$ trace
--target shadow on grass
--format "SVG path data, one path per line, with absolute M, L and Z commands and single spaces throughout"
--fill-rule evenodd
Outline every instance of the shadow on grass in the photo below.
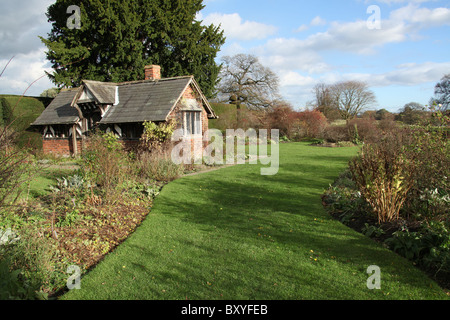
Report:
M 279 174 L 275 176 L 260 176 L 260 166 L 238 166 L 180 179 L 167 185 L 155 201 L 152 212 L 138 231 L 119 248 L 116 254 L 109 256 L 89 280 L 88 286 L 94 288 L 83 298 L 134 299 L 301 299 L 355 299 L 386 298 L 386 292 L 390 292 L 392 299 L 433 296 L 438 290 L 430 292 L 430 282 L 407 261 L 391 253 L 367 238 L 344 226 L 327 215 L 321 204 L 320 195 L 347 164 L 349 155 L 333 155 L 324 159 L 327 154 L 335 151 L 322 151 L 308 154 L 308 149 L 302 148 L 298 151 L 293 148 L 290 154 L 284 155 Z M 383 291 L 376 292 L 366 289 L 367 269 L 371 265 L 379 265 L 383 271 Z M 116 287 L 98 288 L 98 282 L 105 276 L 116 279 L 111 269 L 121 273 Z M 131 265 L 126 269 L 121 268 L 124 263 Z

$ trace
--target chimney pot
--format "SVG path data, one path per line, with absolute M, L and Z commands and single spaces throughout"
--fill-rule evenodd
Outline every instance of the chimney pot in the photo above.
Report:
M 157 65 L 147 65 L 149 66 L 145 66 L 145 80 L 157 80 L 161 79 L 161 67 Z

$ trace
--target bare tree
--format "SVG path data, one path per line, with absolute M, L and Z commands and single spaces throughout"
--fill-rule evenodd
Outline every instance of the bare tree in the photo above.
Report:
M 344 120 L 348 121 L 356 117 L 358 113 L 362 111 L 367 107 L 375 103 L 376 99 L 375 95 L 368 87 L 367 83 L 356 81 L 343 81 L 331 86 L 331 96 L 334 104 L 338 110 L 341 116 Z
M 227 56 L 222 59 L 223 64 L 220 76 L 221 80 L 218 87 L 219 95 L 219 99 L 223 102 L 230 102 L 237 105 L 239 109 L 241 104 L 245 104 L 249 109 L 263 109 L 273 107 L 275 102 L 280 101 L 279 88 L 279 78 L 273 71 L 261 64 L 256 56 L 244 54 L 238 54 L 234 56 Z
M 311 103 L 313 108 L 323 113 L 328 120 L 336 120 L 340 118 L 340 114 L 335 105 L 332 97 L 332 93 L 331 86 L 324 83 L 319 83 L 313 87 L 314 101 Z
M 435 97 L 433 97 L 430 101 L 430 105 L 434 105 L 441 111 L 446 111 L 450 110 L 450 74 L 447 74 L 436 84 L 435 89 Z

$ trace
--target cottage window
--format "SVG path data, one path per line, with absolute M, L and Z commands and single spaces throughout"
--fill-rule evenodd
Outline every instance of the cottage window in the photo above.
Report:
M 44 129 L 44 138 L 47 139 L 67 138 L 70 136 L 69 131 L 70 127 L 63 125 L 54 125 L 50 126 L 46 126 Z
M 184 112 L 183 115 L 183 128 L 185 136 L 197 135 L 201 135 L 202 133 L 202 127 L 201 112 L 194 111 L 190 111 L 188 112 Z

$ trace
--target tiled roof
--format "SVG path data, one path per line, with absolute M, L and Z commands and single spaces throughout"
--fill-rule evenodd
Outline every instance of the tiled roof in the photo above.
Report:
M 109 109 L 103 118 L 100 123 L 106 124 L 113 123 L 125 123 L 151 121 L 165 121 L 168 115 L 190 82 L 191 77 L 185 77 L 181 78 L 163 79 L 155 81 L 136 83 L 123 84 L 119 85 L 119 104 Z
M 72 124 L 78 121 L 79 117 L 78 111 L 75 108 L 71 107 L 71 104 L 78 92 L 78 89 L 68 89 L 60 92 L 57 96 L 44 111 L 35 121 L 32 125 L 44 125 L 67 124 Z
M 58 95 L 33 124 L 38 125 L 66 124 L 75 123 L 79 120 L 79 115 L 76 107 L 76 103 L 82 103 L 85 101 L 77 101 L 82 95 L 85 86 L 94 98 L 96 103 L 104 105 L 112 105 L 103 117 L 100 123 L 104 124 L 123 123 L 132 123 L 148 121 L 166 121 L 169 114 L 181 97 L 187 87 L 191 84 L 198 88 L 198 86 L 192 76 L 181 77 L 120 83 L 105 83 L 93 81 L 83 81 L 83 87 L 63 91 Z M 204 97 L 203 97 L 208 113 L 211 117 L 215 117 L 215 114 Z

